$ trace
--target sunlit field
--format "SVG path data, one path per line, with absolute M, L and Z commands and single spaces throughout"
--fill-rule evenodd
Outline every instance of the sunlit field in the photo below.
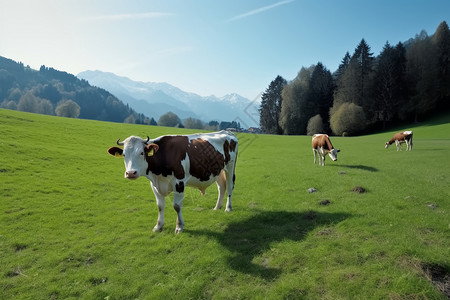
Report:
M 180 234 L 174 235 L 176 215 L 167 197 L 166 224 L 162 233 L 151 232 L 157 218 L 157 206 L 147 178 L 130 181 L 123 178 L 124 162 L 109 155 L 105 151 L 118 140 L 133 135 L 156 137 L 165 134 L 186 134 L 193 130 L 59 118 L 0 109 L 0 299 L 348 299 L 447 299 L 443 291 L 449 291 L 450 257 L 450 176 L 448 158 L 450 151 L 450 121 L 448 117 L 404 128 L 415 131 L 413 152 L 396 152 L 395 145 L 385 150 L 384 145 L 395 131 L 358 137 L 332 137 L 333 146 L 341 149 L 336 163 L 327 158 L 324 167 L 314 165 L 310 137 L 238 134 L 239 148 L 232 212 L 213 211 L 218 194 L 215 184 L 208 188 L 205 197 L 196 189 L 186 188 L 183 213 L 186 229 Z M 313 186 L 318 191 L 308 193 Z

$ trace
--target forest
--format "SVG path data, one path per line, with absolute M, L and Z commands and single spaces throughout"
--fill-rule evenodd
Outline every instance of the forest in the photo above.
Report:
M 87 81 L 79 79 L 74 75 L 43 66 L 39 70 L 35 70 L 18 62 L 0 56 L 0 108 L 3 108 L 28 112 L 66 117 L 100 120 L 104 121 L 149 124 L 153 121 L 142 114 L 136 112 L 128 106 L 104 89 L 91 86 Z
M 273 80 L 263 94 L 260 109 L 260 124 L 262 131 L 269 134 L 310 135 L 320 132 L 341 136 L 356 135 L 391 128 L 403 123 L 417 122 L 439 112 L 450 110 L 450 31 L 447 23 L 443 20 L 437 28 L 434 34 L 430 36 L 424 31 L 405 42 L 392 45 L 387 41 L 378 57 L 374 55 L 364 37 L 351 55 L 347 51 L 336 71 L 332 73 L 320 62 L 309 67 L 302 67 L 297 76 L 289 82 L 279 75 Z

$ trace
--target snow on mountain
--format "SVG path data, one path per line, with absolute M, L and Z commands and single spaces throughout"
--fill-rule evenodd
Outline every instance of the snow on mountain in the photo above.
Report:
M 138 112 L 158 120 L 160 116 L 170 111 L 176 114 L 182 119 L 190 117 L 199 119 L 205 122 L 213 120 L 219 121 L 233 121 L 240 122 L 243 128 L 256 127 L 259 125 L 259 113 L 258 115 L 259 102 L 250 100 L 234 93 L 219 97 L 212 95 L 207 97 L 203 97 L 196 94 L 183 91 L 180 89 L 167 83 L 144 82 L 134 81 L 126 77 L 121 77 L 114 74 L 100 71 L 85 71 L 78 74 L 76 77 L 87 80 L 90 84 L 107 90 L 124 102 L 127 103 Z

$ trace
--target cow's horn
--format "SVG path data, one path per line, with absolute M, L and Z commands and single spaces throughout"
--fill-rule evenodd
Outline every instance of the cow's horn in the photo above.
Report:
M 147 138 L 147 140 L 143 143 L 147 144 L 150 139 L 148 135 Z
M 123 142 L 119 142 L 120 140 L 120 138 L 119 138 L 116 143 L 117 143 L 117 145 L 122 146 L 125 144 Z

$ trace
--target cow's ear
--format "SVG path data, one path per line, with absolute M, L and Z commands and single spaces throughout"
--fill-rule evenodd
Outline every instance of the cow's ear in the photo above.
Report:
M 153 156 L 155 152 L 156 153 L 159 149 L 159 146 L 157 144 L 153 143 L 150 144 L 145 146 L 145 151 L 148 157 L 149 156 Z
M 340 152 L 340 149 L 337 149 L 337 152 Z
M 107 151 L 109 154 L 118 158 L 122 158 L 123 156 L 123 149 L 116 147 L 110 147 Z

